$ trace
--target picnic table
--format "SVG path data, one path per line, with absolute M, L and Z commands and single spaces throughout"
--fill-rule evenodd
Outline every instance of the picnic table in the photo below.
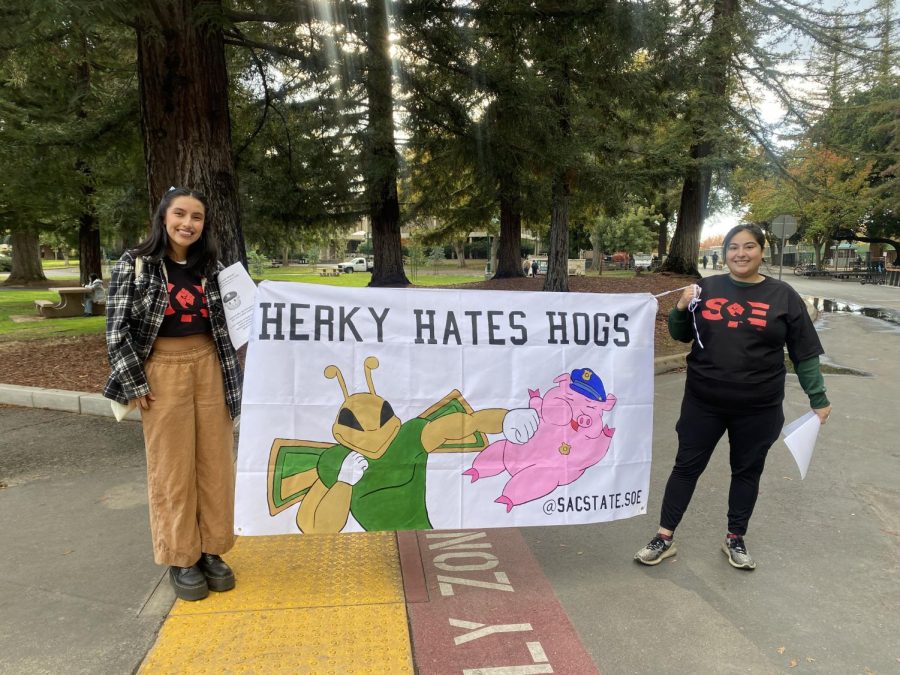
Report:
M 337 266 L 332 266 L 320 267 L 319 271 L 319 275 L 323 277 L 340 276 L 341 273 Z
M 60 299 L 55 303 L 51 300 L 35 300 L 34 304 L 39 314 L 46 318 L 57 318 L 81 316 L 84 312 L 84 300 L 86 296 L 92 293 L 94 289 L 78 286 L 80 287 L 61 287 L 53 289 L 59 293 Z M 93 302 L 93 315 L 105 315 L 105 303 Z

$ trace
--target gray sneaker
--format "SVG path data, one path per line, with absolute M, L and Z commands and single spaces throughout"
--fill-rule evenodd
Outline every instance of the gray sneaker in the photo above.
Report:
M 727 537 L 725 541 L 722 545 L 722 549 L 728 558 L 729 564 L 738 569 L 752 570 L 756 568 L 756 563 L 748 553 L 742 537 L 737 536 Z
M 677 551 L 672 540 L 666 541 L 656 535 L 648 544 L 634 555 L 634 560 L 646 565 L 657 565 L 665 559 L 674 555 Z

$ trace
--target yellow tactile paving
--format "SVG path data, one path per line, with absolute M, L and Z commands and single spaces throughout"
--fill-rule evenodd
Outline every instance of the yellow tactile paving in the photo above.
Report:
M 405 601 L 394 532 L 375 532 L 350 534 L 241 537 L 232 551 L 224 557 L 235 573 L 237 585 L 234 591 L 212 594 L 201 602 L 177 602 L 170 614 L 174 616 L 238 610 L 379 604 Z
M 211 593 L 209 598 L 199 602 L 177 601 L 139 672 L 143 673 L 413 673 L 403 589 L 394 533 L 363 533 L 348 535 L 317 535 L 241 538 L 226 558 L 236 573 L 237 589 L 226 593 Z

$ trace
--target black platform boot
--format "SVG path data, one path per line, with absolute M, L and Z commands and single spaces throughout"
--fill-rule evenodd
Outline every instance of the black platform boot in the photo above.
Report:
M 206 553 L 202 553 L 197 565 L 204 575 L 209 589 L 213 591 L 220 592 L 231 590 L 235 587 L 235 577 L 232 570 L 222 559 L 219 555 Z

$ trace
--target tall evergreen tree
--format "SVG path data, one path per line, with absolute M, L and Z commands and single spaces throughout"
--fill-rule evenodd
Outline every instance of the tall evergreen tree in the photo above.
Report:
M 233 161 L 230 114 L 228 104 L 229 79 L 226 67 L 221 0 L 145 0 L 137 5 L 134 18 L 137 42 L 137 62 L 148 188 L 150 203 L 153 207 L 171 186 L 193 187 L 205 193 L 210 201 L 222 260 L 227 264 L 240 261 L 246 264 L 245 247 L 241 228 L 236 174 Z
M 474 218 L 466 225 L 454 217 L 450 231 L 478 228 L 498 212 L 500 233 L 494 278 L 521 276 L 521 235 L 523 219 L 533 212 L 540 197 L 534 174 L 534 160 L 541 142 L 538 129 L 528 112 L 533 109 L 535 77 L 528 65 L 524 36 L 529 17 L 518 10 L 521 2 L 478 2 L 466 7 L 447 1 L 435 12 L 435 3 L 410 3 L 401 14 L 401 46 L 408 57 L 402 82 L 408 94 L 404 101 L 411 133 L 410 147 L 413 157 L 423 160 L 412 167 L 418 200 L 412 207 L 415 212 L 426 212 L 447 219 L 445 210 L 435 202 L 434 195 L 453 193 L 452 201 Z
M 696 105 L 692 107 L 688 115 L 691 137 L 688 153 L 690 161 L 686 168 L 678 211 L 676 229 L 663 270 L 687 274 L 697 273 L 696 264 L 702 226 L 706 216 L 713 171 L 712 163 L 717 149 L 716 140 L 728 119 L 728 103 L 732 92 L 730 87 L 732 60 L 738 48 L 740 35 L 744 33 L 739 0 L 713 0 L 709 32 L 698 55 L 700 62 Z
M 9 229 L 26 228 L 31 232 L 52 231 L 79 248 L 82 282 L 92 273 L 101 274 L 99 213 L 108 211 L 104 202 L 108 191 L 98 188 L 98 180 L 128 181 L 120 151 L 133 136 L 131 120 L 136 110 L 132 71 L 127 65 L 133 52 L 129 49 L 126 30 L 83 12 L 83 8 L 68 2 L 12 4 L 0 30 L 0 48 L 6 57 L 0 66 L 0 107 L 3 117 L 0 130 L 18 165 L 6 186 L 8 203 L 14 206 L 20 220 L 9 224 Z M 39 266 L 31 262 L 12 279 L 42 279 Z M 32 191 L 21 186 L 44 186 L 37 201 Z M 27 161 L 31 155 L 40 161 Z
M 778 153 L 766 124 L 762 122 L 758 108 L 759 92 L 764 91 L 775 98 L 786 110 L 785 124 L 806 128 L 812 123 L 816 111 L 802 93 L 798 93 L 797 80 L 802 79 L 789 65 L 800 53 L 784 46 L 798 36 L 814 44 L 833 44 L 846 59 L 857 62 L 870 60 L 872 55 L 865 41 L 873 33 L 873 24 L 862 11 L 826 10 L 817 5 L 776 0 L 706 0 L 687 5 L 682 20 L 675 25 L 700 26 L 704 31 L 698 58 L 685 63 L 692 65 L 693 85 L 687 90 L 694 103 L 685 115 L 692 131 L 676 230 L 664 268 L 673 272 L 695 273 L 700 231 L 708 209 L 710 191 L 715 170 L 729 170 L 728 148 L 735 132 L 748 136 L 775 157 Z M 841 31 L 834 31 L 835 23 L 840 23 Z
M 394 136 L 392 68 L 389 47 L 389 26 L 386 4 L 381 0 L 366 0 L 366 88 L 368 104 L 367 132 L 364 145 L 364 168 L 375 259 L 370 286 L 409 285 L 404 271 L 400 239 L 400 214 L 397 190 L 398 174 L 398 159 Z

